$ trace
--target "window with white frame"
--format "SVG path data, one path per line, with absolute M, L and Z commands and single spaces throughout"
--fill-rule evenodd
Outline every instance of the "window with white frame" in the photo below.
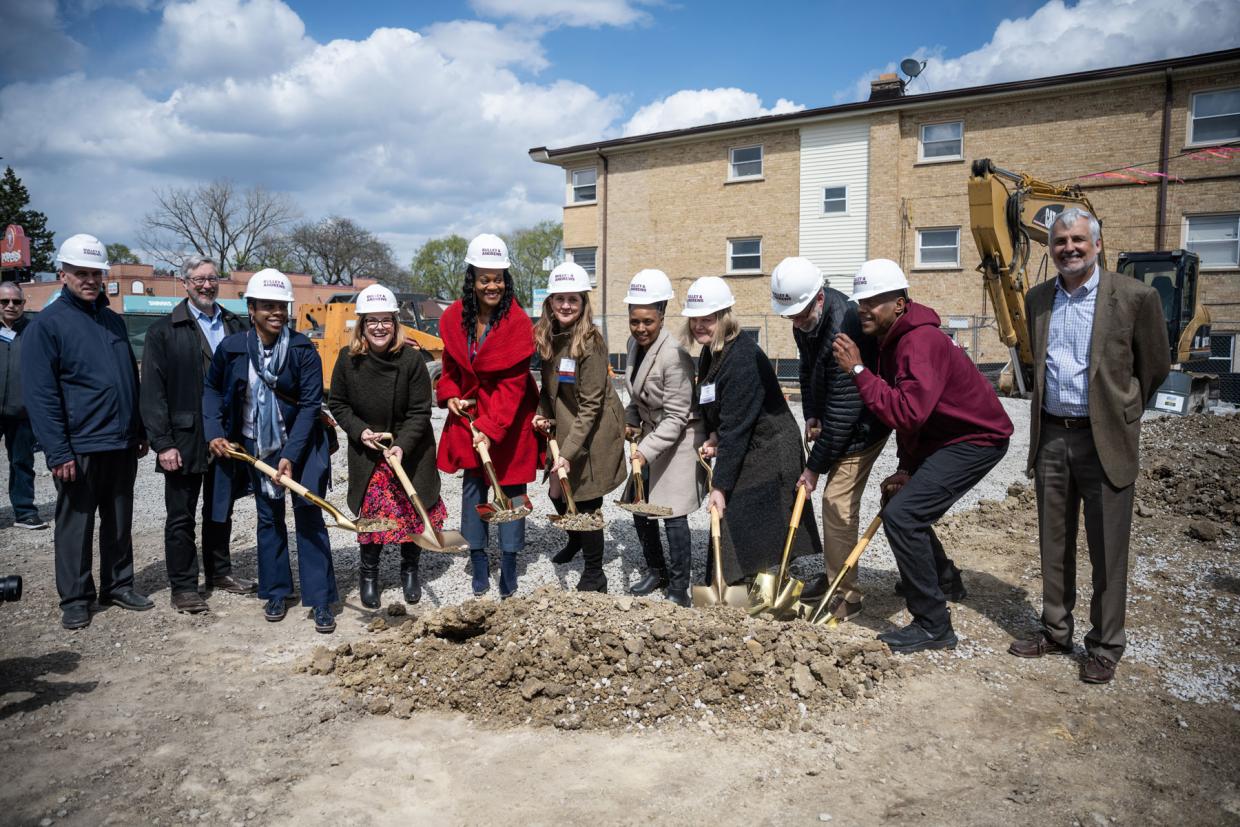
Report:
M 595 202 L 596 198 L 597 169 L 593 167 L 571 170 L 570 175 L 571 203 Z
M 1200 258 L 1202 267 L 1223 268 L 1235 268 L 1240 265 L 1240 213 L 1225 214 L 1186 216 L 1185 248 L 1196 253 Z
M 917 230 L 916 266 L 922 268 L 953 268 L 959 266 L 959 242 L 960 228 L 930 228 Z
M 934 124 L 923 124 L 920 128 L 919 161 L 927 161 L 959 160 L 963 158 L 963 121 L 956 121 Z
M 741 238 L 737 239 L 729 239 L 727 245 L 727 273 L 740 273 L 761 272 L 761 238 Z
M 597 247 L 590 247 L 588 248 L 578 248 L 566 250 L 566 256 L 568 260 L 574 262 L 583 268 L 589 276 L 592 284 L 596 283 L 596 263 Z
M 847 213 L 847 186 L 829 186 L 824 188 L 823 195 L 823 210 L 824 214 L 840 213 Z
M 1192 96 L 1189 136 L 1189 144 L 1209 144 L 1229 142 L 1240 139 L 1240 88 L 1197 93 Z
M 740 180 L 763 177 L 763 145 L 758 145 L 743 147 L 734 147 L 730 149 L 729 180 Z

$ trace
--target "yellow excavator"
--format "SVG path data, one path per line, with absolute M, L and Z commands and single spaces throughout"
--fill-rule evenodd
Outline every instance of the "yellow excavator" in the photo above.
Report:
M 1076 205 L 1098 215 L 1078 185 L 1058 186 L 995 166 L 989 158 L 973 161 L 968 187 L 971 228 L 981 259 L 977 270 L 982 274 L 987 296 L 992 304 L 1000 338 L 1011 353 L 1011 372 L 1000 379 L 1002 391 L 1027 397 L 1032 379 L 1033 358 L 1029 340 L 1025 301 L 1028 288 L 1037 279 L 1047 277 L 1042 263 L 1035 274 L 1028 271 L 1033 244 L 1048 245 L 1050 228 L 1059 214 Z M 1116 271 L 1139 279 L 1157 289 L 1162 300 L 1171 348 L 1170 356 L 1177 369 L 1168 381 L 1177 387 L 1176 396 L 1187 378 L 1191 388 L 1180 414 L 1204 408 L 1212 377 L 1195 374 L 1176 376 L 1185 362 L 1208 357 L 1210 314 L 1200 303 L 1197 287 L 1199 264 L 1197 254 L 1183 250 L 1152 252 L 1120 253 Z M 1099 255 L 1099 265 L 1106 267 L 1106 247 Z

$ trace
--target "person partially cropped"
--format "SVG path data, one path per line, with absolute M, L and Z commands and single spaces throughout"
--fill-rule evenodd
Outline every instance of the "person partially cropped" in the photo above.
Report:
M 698 402 L 708 437 L 702 448 L 705 455 L 715 459 L 708 505 L 720 513 L 723 578 L 731 585 L 780 564 L 785 534 L 792 515 L 798 482 L 804 467 L 801 431 L 780 388 L 775 369 L 752 337 L 743 334 L 731 309 L 736 302 L 726 282 L 720 277 L 703 277 L 690 284 L 683 306 L 687 336 L 702 347 L 697 366 Z M 823 553 L 811 501 L 806 503 L 791 551 L 792 557 Z
M 295 480 L 318 496 L 325 495 L 330 479 L 330 441 L 321 417 L 323 388 L 321 360 L 309 339 L 287 327 L 293 295 L 290 279 L 276 269 L 264 269 L 251 276 L 245 294 L 252 329 L 228 336 L 218 345 L 204 384 L 203 399 L 204 428 L 212 453 L 219 459 L 221 474 L 230 480 L 227 490 L 235 495 L 247 480 L 255 495 L 257 516 L 258 596 L 265 600 L 264 617 L 273 623 L 286 617 L 286 601 L 294 592 L 285 519 L 285 479 Z M 294 495 L 293 504 L 302 605 L 312 608 L 316 631 L 329 634 L 337 628 L 331 606 L 339 601 L 329 539 L 320 508 Z M 279 478 L 275 482 L 249 464 L 228 458 L 229 443 L 239 443 L 248 454 L 275 468 Z M 228 515 L 217 484 L 213 519 L 223 520 Z
M 482 233 L 468 244 L 462 297 L 447 308 L 440 319 L 440 335 L 444 343 L 443 370 L 437 388 L 438 403 L 449 410 L 438 448 L 438 469 L 448 474 L 463 471 L 460 530 L 470 544 L 473 594 L 478 598 L 489 591 L 488 525 L 479 516 L 475 507 L 488 501 L 490 489 L 477 446 L 487 446 L 505 496 L 523 495 L 538 466 L 538 441 L 530 426 L 539 395 L 529 364 L 534 352 L 533 324 L 517 300 L 506 243 L 496 235 Z M 518 556 L 525 548 L 525 518 L 499 524 L 497 531 L 501 554 L 499 589 L 502 598 L 516 594 Z M 475 435 L 465 414 L 467 410 L 474 419 Z
M 611 382 L 606 343 L 594 322 L 590 298 L 591 288 L 588 273 L 575 262 L 566 262 L 553 269 L 548 280 L 548 290 L 535 331 L 538 352 L 542 362 L 542 388 L 534 426 L 555 439 L 560 451 L 550 468 L 549 494 L 558 513 L 565 514 L 568 503 L 557 474 L 561 468 L 565 471 L 578 512 L 587 513 L 601 509 L 604 496 L 619 486 L 626 476 L 623 452 L 624 426 L 622 405 Z M 566 562 L 580 550 L 583 556 L 583 571 L 576 587 L 580 591 L 607 592 L 607 579 L 603 569 L 604 533 L 602 529 L 569 532 L 569 542 L 556 560 Z
M 433 529 L 442 530 L 447 511 L 440 497 L 440 480 L 436 465 L 436 447 L 430 416 L 433 392 L 423 353 L 406 342 L 395 295 L 382 285 L 372 285 L 362 290 L 356 301 L 357 320 L 349 345 L 340 351 L 333 371 L 329 408 L 348 439 L 348 505 L 359 517 L 392 520 L 397 525 L 387 530 L 359 534 L 359 598 L 364 607 L 377 609 L 380 604 L 379 568 L 382 550 L 386 544 L 399 544 L 401 553 L 400 577 L 404 602 L 416 605 L 423 595 L 419 577 L 420 549 L 413 539 L 424 531 L 424 524 L 388 461 L 398 462 L 426 507 Z M 385 432 L 393 436 L 390 446 L 379 439 Z

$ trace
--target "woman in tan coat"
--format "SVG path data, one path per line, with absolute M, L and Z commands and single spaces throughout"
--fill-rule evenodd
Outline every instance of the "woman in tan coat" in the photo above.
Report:
M 578 265 L 569 261 L 556 267 L 549 276 L 548 291 L 535 332 L 536 347 L 542 360 L 542 388 L 534 427 L 556 438 L 561 456 L 550 466 L 550 496 L 559 514 L 568 508 L 557 477 L 559 468 L 565 469 L 578 511 L 587 512 L 601 509 L 603 497 L 622 483 L 626 475 L 623 454 L 623 416 L 621 404 L 609 378 L 607 347 L 593 321 L 588 274 Z M 606 592 L 607 582 L 602 566 L 604 541 L 602 529 L 590 531 L 569 531 L 569 543 L 552 561 L 565 564 L 581 549 L 584 559 L 584 570 L 576 588 L 581 591 Z
M 632 280 L 624 302 L 629 305 L 630 333 L 626 377 L 631 401 L 625 410 L 626 437 L 636 442 L 644 475 L 648 475 L 647 502 L 671 509 L 671 515 L 662 519 L 668 540 L 668 558 L 665 566 L 658 519 L 634 514 L 634 522 L 648 572 L 629 589 L 631 594 L 642 596 L 666 587 L 668 599 L 681 606 L 690 606 L 691 543 L 687 515 L 701 506 L 704 478 L 696 453 L 706 436 L 694 404 L 694 364 L 688 352 L 665 328 L 666 304 L 673 294 L 669 278 L 659 270 L 642 270 Z

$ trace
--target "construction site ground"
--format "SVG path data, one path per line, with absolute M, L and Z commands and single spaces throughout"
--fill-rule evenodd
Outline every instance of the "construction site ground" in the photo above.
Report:
M 61 630 L 53 577 L 52 535 L 13 528 L 11 510 L 0 511 L 0 574 L 22 574 L 27 590 L 21 603 L 0 605 L 0 823 L 9 824 L 795 824 L 945 824 L 978 825 L 1240 824 L 1240 490 L 1240 417 L 1231 414 L 1147 422 L 1131 554 L 1127 653 L 1111 686 L 1089 686 L 1078 680 L 1090 593 L 1083 538 L 1075 656 L 1022 661 L 1005 653 L 1011 638 L 1036 633 L 1040 594 L 1035 501 L 1021 473 L 1027 445 L 1028 403 L 1006 401 L 1018 429 L 1008 457 L 984 489 L 945 519 L 940 536 L 963 571 L 969 596 L 951 610 L 961 644 L 955 651 L 896 657 L 872 642 L 876 633 L 906 620 L 889 551 L 880 539 L 862 561 L 861 584 L 869 596 L 859 621 L 829 632 L 795 623 L 779 627 L 722 608 L 701 612 L 619 596 L 641 560 L 630 520 L 609 505 L 608 598 L 568 594 L 581 567 L 549 565 L 564 536 L 546 524 L 545 487 L 530 486 L 534 504 L 520 598 L 505 604 L 466 602 L 465 557 L 423 556 L 427 597 L 402 615 L 392 549 L 384 554 L 384 610 L 366 612 L 356 598 L 356 547 L 348 534 L 332 532 L 343 603 L 335 636 L 317 635 L 299 606 L 280 624 L 265 623 L 258 599 L 216 593 L 206 616 L 171 611 L 163 554 L 162 481 L 143 460 L 134 529 L 137 587 L 157 601 L 150 613 L 101 610 L 81 633 Z M 242 503 L 233 532 L 237 573 L 254 576 L 253 503 Z M 706 522 L 694 515 L 695 577 L 705 566 Z M 50 519 L 55 491 L 42 468 L 36 488 L 42 514 Z M 459 481 L 445 480 L 445 500 L 456 515 Z M 798 561 L 797 572 L 813 577 L 816 561 Z M 891 444 L 874 475 L 890 472 Z

